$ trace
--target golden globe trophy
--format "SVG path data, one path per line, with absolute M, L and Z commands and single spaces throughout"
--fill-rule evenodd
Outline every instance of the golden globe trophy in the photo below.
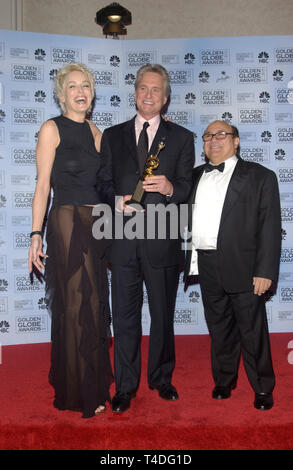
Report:
M 145 179 L 153 176 L 153 171 L 158 168 L 160 161 L 158 155 L 163 148 L 165 147 L 165 143 L 163 141 L 159 141 L 158 146 L 157 153 L 148 157 L 145 164 L 145 168 L 142 175 L 139 179 L 134 192 L 131 199 L 125 202 L 126 205 L 141 204 L 139 205 L 143 206 L 143 200 L 145 196 L 145 191 L 143 188 L 143 182 Z

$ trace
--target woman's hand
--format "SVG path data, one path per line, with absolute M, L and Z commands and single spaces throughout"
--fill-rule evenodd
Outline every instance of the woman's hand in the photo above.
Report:
M 44 253 L 43 252 L 43 246 L 42 237 L 39 235 L 33 235 L 31 239 L 31 244 L 29 250 L 28 256 L 28 260 L 29 272 L 31 273 L 33 269 L 33 264 L 41 273 L 45 268 L 45 267 L 41 260 L 41 258 L 46 258 L 49 256 Z

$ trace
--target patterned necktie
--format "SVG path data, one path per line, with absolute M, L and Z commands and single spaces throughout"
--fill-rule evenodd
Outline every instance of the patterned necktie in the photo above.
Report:
M 221 164 L 217 165 L 212 165 L 209 163 L 208 162 L 205 166 L 205 172 L 210 172 L 216 169 L 217 170 L 221 172 L 223 172 L 225 165 L 225 164 L 223 161 Z
M 143 128 L 139 136 L 137 148 L 138 156 L 138 160 L 139 164 L 140 174 L 143 172 L 147 155 L 148 151 L 148 143 L 147 128 L 150 124 L 146 121 L 143 125 Z

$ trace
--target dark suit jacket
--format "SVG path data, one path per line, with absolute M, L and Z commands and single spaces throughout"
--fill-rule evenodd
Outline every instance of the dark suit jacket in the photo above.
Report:
M 133 194 L 139 177 L 139 172 L 135 131 L 135 118 L 105 130 L 101 141 L 101 159 L 102 165 L 98 179 L 98 186 L 102 194 L 101 198 L 114 205 L 113 196 L 121 196 L 129 194 Z M 158 142 L 164 137 L 165 147 L 159 154 L 160 165 L 153 174 L 164 175 L 173 183 L 174 191 L 170 199 L 158 193 L 147 193 L 144 202 L 146 208 L 151 204 L 178 204 L 186 202 L 191 189 L 191 177 L 194 164 L 194 143 L 193 134 L 188 130 L 171 122 L 167 122 L 162 119 L 151 148 L 149 154 L 157 154 Z M 167 239 L 146 239 L 146 250 L 150 263 L 154 266 L 169 266 L 184 262 L 180 239 L 170 239 L 167 233 Z M 136 246 L 131 240 L 114 238 L 108 252 L 108 258 L 111 263 L 126 265 L 135 255 Z M 124 216 L 125 221 L 129 220 L 129 216 Z M 142 217 L 146 217 L 147 209 Z
M 251 289 L 253 277 L 262 277 L 277 281 L 278 276 L 281 244 L 281 221 L 279 191 L 276 176 L 274 172 L 256 163 L 245 161 L 239 158 L 229 184 L 223 207 L 218 236 L 217 248 L 219 253 L 219 266 L 224 288 L 229 292 L 238 292 Z M 194 202 L 198 183 L 203 172 L 204 165 L 194 168 L 193 175 L 193 185 L 189 199 L 189 234 L 192 229 L 192 206 Z M 185 278 L 189 275 L 191 256 L 191 250 L 187 251 L 185 270 Z

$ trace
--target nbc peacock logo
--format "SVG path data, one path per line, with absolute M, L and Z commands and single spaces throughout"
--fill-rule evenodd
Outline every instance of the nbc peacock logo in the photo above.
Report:
M 46 53 L 43 49 L 39 48 L 37 49 L 36 49 L 34 53 L 35 59 L 36 60 L 40 61 L 44 61 L 46 57 Z
M 279 70 L 281 69 L 276 69 L 273 73 L 273 80 L 276 81 L 283 81 L 283 77 L 284 75 L 283 71 Z
M 48 307 L 48 299 L 44 297 L 40 297 L 42 298 L 39 298 L 38 303 L 38 309 L 41 310 L 46 310 Z
M 231 124 L 233 117 L 231 113 L 229 112 L 224 112 L 222 115 L 222 120 L 229 124 Z
M 135 75 L 131 73 L 127 73 L 129 74 L 126 74 L 125 79 L 125 84 L 128 85 L 134 85 L 135 81 Z
M 186 94 L 185 99 L 186 104 L 195 104 L 196 100 L 196 96 L 195 93 L 191 92 L 190 92 Z
M 4 320 L 2 321 L 0 321 L 0 333 L 4 334 L 9 332 L 9 328 L 10 326 L 8 321 Z
M 35 102 L 41 103 L 45 103 L 46 94 L 43 90 L 39 90 L 37 91 L 36 91 L 34 96 L 35 98 Z
M 114 56 L 111 56 L 110 61 L 110 65 L 114 67 L 119 67 L 120 62 L 120 58 L 116 55 L 112 55 Z
M 191 65 L 194 64 L 195 60 L 195 55 L 192 53 L 186 53 L 184 57 L 185 64 Z
M 269 131 L 266 130 L 261 133 L 261 138 L 262 142 L 270 143 L 271 141 L 272 135 L 270 131 Z
M 120 107 L 121 100 L 119 96 L 117 95 L 112 95 L 110 99 L 111 106 L 116 107 Z
M 8 286 L 8 281 L 5 279 L 0 279 L 0 292 L 7 292 Z
M 280 161 L 284 161 L 285 159 L 286 154 L 284 150 L 280 148 L 275 151 L 275 159 Z
M 269 58 L 269 54 L 267 52 L 263 51 L 258 54 L 258 58 L 260 63 L 268 63 Z
M 270 98 L 270 94 L 266 91 L 262 91 L 259 95 L 260 104 L 261 103 L 269 103 Z
M 203 71 L 199 73 L 199 82 L 204 83 L 208 83 L 210 76 L 208 72 L 204 71 Z

